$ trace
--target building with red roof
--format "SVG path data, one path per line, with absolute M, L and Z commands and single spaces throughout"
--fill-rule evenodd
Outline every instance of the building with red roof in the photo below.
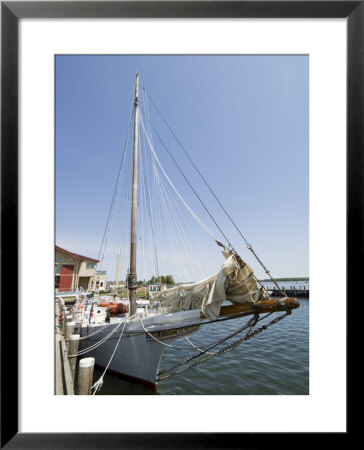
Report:
M 99 260 L 78 254 L 62 248 L 56 245 L 55 248 L 55 286 L 56 292 L 60 292 L 77 291 L 81 289 L 88 291 L 99 289 L 100 285 L 96 286 L 96 267 Z M 98 279 L 98 284 L 101 282 Z

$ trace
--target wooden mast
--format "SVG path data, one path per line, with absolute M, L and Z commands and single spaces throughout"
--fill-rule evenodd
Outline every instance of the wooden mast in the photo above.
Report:
M 136 296 L 137 285 L 136 262 L 137 225 L 137 199 L 138 165 L 138 139 L 139 117 L 139 101 L 138 96 L 139 74 L 136 75 L 135 90 L 135 97 L 134 106 L 135 110 L 134 125 L 134 139 L 133 162 L 132 194 L 131 228 L 130 260 L 130 269 L 128 279 L 128 283 L 130 307 L 129 310 L 131 316 L 135 314 L 136 310 L 136 302 L 137 294 Z

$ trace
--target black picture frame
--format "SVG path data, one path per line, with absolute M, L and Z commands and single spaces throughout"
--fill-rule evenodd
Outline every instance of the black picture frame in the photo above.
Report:
M 269 443 L 276 433 L 167 433 L 131 433 L 18 433 L 18 325 L 16 320 L 18 312 L 18 204 L 18 21 L 22 18 L 239 18 L 347 18 L 347 211 L 347 299 L 363 271 L 363 174 L 364 123 L 364 1 L 311 0 L 273 1 L 152 1 L 1 1 L 1 212 L 1 433 L 1 448 L 45 448 L 50 449 L 77 448 L 81 449 L 112 448 L 134 449 L 141 448 L 217 448 L 256 448 L 262 446 L 263 440 Z M 296 433 L 279 434 L 279 446 L 283 447 L 298 437 Z M 7 286 L 11 286 L 11 318 L 6 300 L 9 294 Z M 300 437 L 300 444 L 308 443 L 311 438 L 308 432 Z M 346 433 L 337 433 L 335 443 L 350 435 Z M 317 432 L 314 443 L 319 444 Z

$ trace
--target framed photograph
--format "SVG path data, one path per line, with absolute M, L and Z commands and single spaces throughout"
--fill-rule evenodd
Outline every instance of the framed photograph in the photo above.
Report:
M 362 248 L 362 75 L 364 5 L 359 1 L 255 1 L 193 1 L 31 2 L 1 2 L 2 64 L 1 335 L 1 446 L 7 448 L 103 448 L 106 444 L 113 448 L 175 447 L 230 448 L 253 445 L 283 434 L 335 433 L 347 438 L 347 302 L 362 265 L 352 264 L 353 249 Z M 72 309 L 82 339 L 81 350 L 96 343 L 91 337 L 98 333 L 104 337 L 98 345 L 108 342 L 111 358 L 103 362 L 95 349 L 96 367 L 89 395 L 63 395 L 69 374 L 57 375 L 57 354 L 54 349 L 54 323 L 66 346 L 66 316 L 59 313 L 75 292 Z M 248 339 L 259 317 L 252 305 L 257 304 L 267 313 L 294 310 L 283 327 L 283 341 L 264 326 L 263 333 L 245 344 L 251 348 L 247 354 L 229 352 Z M 203 334 L 201 323 L 218 321 L 225 314 L 224 322 L 243 314 L 247 329 L 228 328 L 231 336 Z M 158 389 L 159 393 L 107 378 L 106 368 Z M 207 265 L 222 266 L 207 249 L 216 243 L 227 259 L 220 272 L 211 278 Z M 134 368 L 135 356 L 129 356 L 121 338 L 146 352 L 138 367 Z M 200 182 L 216 201 L 221 211 L 194 192 Z M 182 340 L 200 353 L 190 358 L 182 347 L 168 345 Z M 170 152 L 173 138 L 186 162 Z M 117 199 L 123 198 L 128 210 L 117 211 Z M 171 178 L 173 172 L 187 184 L 186 189 Z M 232 299 L 239 295 L 250 300 L 243 306 Z M 206 237 L 192 237 L 198 228 Z M 162 137 L 158 123 L 170 134 Z M 137 275 L 132 258 L 139 258 Z M 192 190 L 195 195 L 191 203 L 186 194 Z M 149 362 L 144 372 L 140 369 L 147 357 Z M 168 357 L 161 360 L 162 344 Z M 101 246 L 95 245 L 95 236 L 100 236 Z M 269 346 L 261 345 L 264 333 Z M 219 353 L 229 354 L 221 363 Z M 161 201 L 150 191 L 155 187 Z M 169 323 L 161 321 L 168 311 Z M 135 329 L 134 316 L 142 328 Z M 234 232 L 240 243 L 229 238 Z M 120 235 L 131 239 L 122 244 Z M 96 302 L 95 294 L 105 296 Z M 225 300 L 218 293 L 225 289 Z

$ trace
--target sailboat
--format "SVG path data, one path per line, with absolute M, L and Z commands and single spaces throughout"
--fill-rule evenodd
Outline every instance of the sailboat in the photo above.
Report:
M 193 217 L 212 237 L 218 251 L 222 253 L 222 265 L 213 274 L 198 281 L 180 283 L 168 288 L 151 292 L 144 304 L 138 303 L 137 291 L 138 197 L 138 177 L 139 137 L 140 123 L 145 132 L 147 126 L 140 114 L 139 74 L 136 74 L 133 103 L 133 160 L 131 180 L 130 255 L 127 279 L 128 299 L 120 299 L 128 305 L 128 313 L 112 317 L 108 313 L 104 297 L 88 299 L 79 298 L 75 306 L 76 314 L 76 328 L 80 336 L 80 345 L 77 355 L 81 357 L 94 357 L 97 366 L 109 371 L 137 381 L 154 389 L 162 381 L 234 348 L 288 315 L 301 305 L 296 298 L 286 297 L 283 292 L 280 298 L 271 298 L 267 290 L 261 286 L 252 269 L 240 256 L 229 241 L 222 243 L 205 225 L 186 202 L 171 182 L 171 186 L 184 206 Z M 160 372 L 159 368 L 162 355 L 166 348 L 172 346 L 175 341 L 188 338 L 202 327 L 214 323 L 238 319 L 246 316 L 244 323 L 238 330 L 207 346 L 201 347 L 192 346 L 193 353 L 191 357 L 169 370 Z M 258 326 L 263 314 L 270 315 L 277 312 L 283 312 L 280 316 L 262 327 Z M 155 154 L 151 138 L 146 134 L 146 141 L 154 155 L 154 160 L 169 182 L 170 180 Z M 252 246 L 247 243 L 248 247 L 270 277 L 269 272 L 256 254 Z M 102 378 L 93 386 L 96 392 L 102 385 Z M 80 303 L 84 303 L 84 307 L 79 309 Z M 271 277 L 278 289 L 279 287 L 275 280 Z

